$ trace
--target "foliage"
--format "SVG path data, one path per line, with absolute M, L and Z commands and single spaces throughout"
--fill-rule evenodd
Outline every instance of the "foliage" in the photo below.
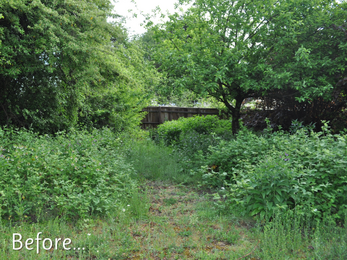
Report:
M 167 121 L 162 124 L 158 126 L 158 141 L 163 140 L 166 145 L 170 145 L 175 142 L 179 142 L 180 136 L 185 134 L 194 133 L 198 134 L 207 135 L 214 133 L 218 136 L 225 135 L 230 131 L 231 127 L 231 123 L 227 120 L 223 120 L 219 119 L 216 115 L 208 115 L 206 116 L 196 116 L 185 118 L 182 117 L 177 120 Z
M 218 136 L 216 133 L 212 133 L 202 134 L 197 132 L 193 130 L 185 133 L 181 133 L 178 143 L 177 141 L 173 146 L 173 150 L 178 156 L 181 168 L 181 172 L 184 174 L 188 173 L 196 178 L 199 177 L 193 174 L 192 170 L 200 169 L 201 165 L 204 165 L 206 158 L 209 154 L 209 146 L 216 146 L 220 141 L 222 137 Z M 230 130 L 221 136 L 225 138 L 233 138 Z
M 155 70 L 151 70 L 151 65 L 143 61 L 139 48 L 132 44 L 128 44 L 126 32 L 119 24 L 106 22 L 108 17 L 118 18 L 112 12 L 111 2 L 107 0 L 95 1 L 86 1 L 64 0 L 52 1 L 7 0 L 2 3 L 0 12 L 4 16 L 0 21 L 0 49 L 1 55 L 0 80 L 3 84 L 1 90 L 0 100 L 1 106 L 0 125 L 32 126 L 36 130 L 45 133 L 52 133 L 76 124 L 79 119 L 85 124 L 90 123 L 85 121 L 90 117 L 94 120 L 92 124 L 100 127 L 108 122 L 115 127 L 119 122 L 122 126 L 129 120 L 130 126 L 136 118 L 142 107 L 146 106 L 149 98 L 145 90 L 151 82 L 156 80 Z M 101 118 L 99 122 L 97 118 L 100 114 Z
M 202 116 L 197 116 L 186 118 L 180 118 L 174 121 L 167 121 L 163 124 L 159 125 L 154 135 L 157 144 L 162 143 L 167 146 L 172 146 L 172 151 L 177 157 L 182 175 L 188 178 L 196 179 L 201 177 L 201 174 L 197 174 L 191 171 L 200 169 L 201 165 L 204 165 L 206 158 L 210 152 L 209 149 L 210 146 L 215 146 L 222 140 L 229 140 L 233 138 L 231 130 L 231 122 L 228 120 L 220 119 L 216 116 L 207 115 L 206 117 Z
M 305 126 L 302 124 L 304 123 L 297 120 L 293 120 L 291 123 L 290 129 L 290 133 L 294 134 L 295 133 L 301 129 L 305 131 L 303 132 L 307 131 L 308 134 L 315 129 L 315 124 L 312 124 L 312 123 L 307 126 Z
M 262 259 L 283 259 L 288 258 L 289 255 L 296 255 L 295 258 L 304 257 L 308 257 L 314 259 L 343 259 L 346 257 L 347 239 L 346 227 L 338 227 L 334 221 L 329 216 L 325 216 L 322 221 L 320 221 L 313 225 L 310 219 L 297 213 L 299 212 L 289 210 L 283 213 L 277 212 L 271 222 L 266 222 L 262 227 L 262 232 L 260 236 L 260 249 L 256 254 L 256 256 Z
M 269 219 L 278 208 L 287 209 L 296 209 L 304 214 L 320 219 L 324 213 L 333 215 L 337 220 L 343 218 L 343 212 L 347 202 L 345 197 L 346 189 L 346 151 L 347 135 L 331 135 L 327 122 L 323 122 L 324 126 L 323 132 L 315 133 L 311 131 L 310 136 L 307 129 L 303 128 L 290 135 L 283 132 L 271 134 L 271 128 L 261 136 L 241 131 L 236 140 L 222 141 L 215 147 L 210 147 L 210 154 L 205 159 L 205 165 L 199 172 L 205 171 L 201 182 L 206 185 L 218 185 L 229 186 L 228 193 L 224 198 L 228 197 L 228 204 L 232 207 L 238 207 L 242 204 L 245 213 L 265 219 Z
M 347 54 L 345 29 L 347 25 L 345 18 L 347 13 L 346 2 L 330 1 L 332 2 L 320 1 L 292 0 L 280 5 L 278 9 L 273 11 L 276 15 L 280 12 L 284 15 L 286 19 L 270 25 L 272 30 L 276 32 L 273 37 L 264 39 L 264 44 L 271 49 L 267 61 L 272 65 L 267 68 L 264 80 L 269 87 L 275 90 L 281 88 L 285 90 L 289 90 L 287 98 L 295 97 L 298 102 L 307 101 L 311 104 L 320 96 L 327 101 L 332 98 L 332 94 L 340 95 L 342 89 L 340 88 L 338 93 L 334 92 L 345 76 L 346 58 Z M 288 27 L 287 19 L 293 21 L 292 27 Z
M 269 220 L 275 213 L 279 209 L 291 209 L 304 201 L 296 198 L 300 196 L 301 191 L 297 185 L 297 178 L 296 169 L 292 169 L 286 166 L 286 162 L 280 159 L 275 161 L 265 159 L 266 161 L 258 165 L 252 174 L 245 175 L 232 186 L 231 191 L 233 198 L 230 202 L 232 201 L 237 204 L 242 203 L 245 208 L 245 212 L 247 212 L 251 215 L 255 215 L 259 214 L 260 219 L 264 219 Z
M 343 259 L 347 257 L 347 225 L 340 227 L 336 227 L 335 221 L 328 217 L 325 217 L 322 221 L 318 223 L 315 229 L 315 232 L 313 236 L 312 243 L 312 247 L 314 250 L 314 255 L 316 258 L 327 259 Z M 347 216 L 346 218 L 343 223 L 347 223 Z
M 1 145 L 0 160 L 1 177 L 0 184 L 0 193 L 1 217 L 15 221 L 28 219 L 34 221 L 43 216 L 58 216 L 68 219 L 86 218 L 90 215 L 105 215 L 118 209 L 131 195 L 136 187 L 136 182 L 129 176 L 135 172 L 132 167 L 124 160 L 117 150 L 119 140 L 109 129 L 95 130 L 90 134 L 85 131 L 71 131 L 67 133 L 59 132 L 55 138 L 48 135 L 42 136 L 23 130 L 4 129 L 0 131 L 3 141 Z
M 183 159 L 172 147 L 156 144 L 153 140 L 144 137 L 140 138 L 124 136 L 125 140 L 120 147 L 120 152 L 123 154 L 127 161 L 131 163 L 138 174 L 136 175 L 141 178 L 145 178 L 151 180 L 158 180 L 167 182 L 190 183 L 196 183 L 199 177 L 195 176 L 191 176 L 188 174 L 182 174 L 182 172 L 187 172 L 179 162 Z
M 63 154 L 57 155 L 52 150 L 58 149 L 68 152 L 69 147 L 75 151 L 71 156 L 91 152 L 93 156 L 83 156 L 94 166 L 90 158 L 118 162 L 100 165 L 105 167 L 114 166 L 123 169 L 120 165 L 121 154 L 134 164 L 138 174 L 129 168 L 129 174 L 138 180 L 136 183 L 141 185 L 140 190 L 132 189 L 124 201 L 118 201 L 107 214 L 99 214 L 95 211 L 76 223 L 66 222 L 64 215 L 59 218 L 40 204 L 35 204 L 37 212 L 42 212 L 34 222 L 26 212 L 22 217 L 22 221 L 8 221 L 3 210 L 0 228 L 0 240 L 11 241 L 13 233 L 20 233 L 24 239 L 36 237 L 37 233 L 43 231 L 41 235 L 42 239 L 67 237 L 72 239 L 71 247 L 77 250 L 62 250 L 62 243 L 58 244 L 58 250 L 43 250 L 41 245 L 39 254 L 34 250 L 13 250 L 11 243 L 5 243 L 0 251 L 0 259 L 48 259 L 77 258 L 81 259 L 122 258 L 174 258 L 227 259 L 250 257 L 264 259 L 306 258 L 311 259 L 346 259 L 347 245 L 347 226 L 343 225 L 343 219 L 339 219 L 337 225 L 333 216 L 325 215 L 318 219 L 311 211 L 311 217 L 308 213 L 312 208 L 297 207 L 293 210 L 275 210 L 270 222 L 263 220 L 257 223 L 247 217 L 242 217 L 238 214 L 246 209 L 239 204 L 230 210 L 215 203 L 210 198 L 210 190 L 195 190 L 201 177 L 190 180 L 191 186 L 182 185 L 187 176 L 180 174 L 176 155 L 170 147 L 156 145 L 142 132 L 117 138 L 106 129 L 95 131 L 91 134 L 69 132 L 61 142 L 64 134 L 57 134 L 57 138 L 46 136 L 40 137 L 26 131 L 13 131 L 0 128 L 0 137 L 3 141 L 2 145 L 6 145 L 6 151 L 1 150 L 0 154 L 7 153 L 8 147 L 15 154 L 16 149 L 21 148 L 20 144 L 28 143 L 25 151 L 34 155 L 35 161 L 31 160 L 32 156 L 25 161 L 32 164 L 52 157 L 64 159 Z M 297 159 L 293 150 L 287 155 L 275 152 L 270 156 L 266 156 L 257 172 L 263 177 L 259 178 L 253 173 L 254 178 L 265 183 L 269 176 L 267 170 L 275 169 L 286 173 L 281 176 L 284 182 L 292 181 L 285 176 L 295 174 L 293 170 L 297 161 L 291 164 L 293 158 Z M 293 141 L 297 147 L 308 138 L 308 132 L 303 128 L 295 134 L 286 136 L 289 140 L 285 145 L 290 149 L 296 148 L 288 144 Z M 230 194 L 230 187 L 226 185 L 220 189 L 219 195 Z M 285 134 L 273 134 L 270 128 L 264 135 L 271 139 Z M 274 173 L 275 187 L 285 189 Z M 35 154 L 44 150 L 49 156 L 35 158 Z M 58 167 L 64 160 L 51 160 L 54 166 Z M 228 197 L 223 200 L 216 200 L 230 206 Z M 332 142 L 337 141 L 341 136 L 334 135 Z M 22 211 L 19 203 L 13 211 Z M 68 179 L 74 170 L 64 175 Z M 178 236 L 190 238 L 178 241 Z M 295 141 L 301 133 L 303 139 Z M 124 193 L 117 190 L 119 198 Z M 124 185 L 133 186 L 129 182 L 125 181 Z M 313 156 L 320 153 L 311 151 Z M 103 155 L 103 147 L 108 151 Z M 143 176 L 152 180 L 147 182 Z M 266 195 L 267 199 L 276 198 Z M 29 156 L 22 153 L 22 158 Z M 16 190 L 23 190 L 19 185 Z M 326 130 L 325 137 L 330 134 Z M 328 144 L 325 149 L 331 149 Z M 34 151 L 28 150 L 32 146 Z M 0 195 L 2 203 L 4 198 Z
M 222 104 L 213 99 L 208 97 L 206 98 L 201 98 L 192 92 L 188 90 L 178 94 L 170 94 L 162 93 L 159 91 L 157 91 L 155 97 L 152 101 L 152 105 L 159 106 L 159 105 L 170 106 L 186 107 L 215 108 L 221 109 L 221 110 L 225 108 Z
M 158 44 L 157 51 L 154 57 L 162 71 L 166 73 L 167 83 L 162 85 L 167 91 L 181 91 L 187 89 L 199 95 L 204 96 L 208 95 L 224 103 L 233 118 L 233 134 L 239 130 L 240 107 L 245 98 L 262 96 L 267 92 L 275 90 L 292 90 L 298 92 L 297 100 L 302 101 L 320 96 L 329 96 L 333 87 L 340 79 L 345 67 L 345 43 L 343 39 L 343 28 L 336 30 L 330 28 L 334 23 L 341 24 L 345 15 L 344 7 L 337 4 L 330 6 L 327 1 L 308 1 L 304 0 L 282 1 L 227 1 L 214 0 L 208 1 L 196 0 L 192 6 L 184 13 L 175 13 L 169 16 L 169 21 L 158 26 L 150 27 L 153 32 Z M 336 39 L 333 53 L 328 47 Z M 179 3 L 193 3 L 188 0 Z
M 281 11 L 298 24 L 291 30 L 285 21 L 273 24 L 273 30 L 278 32 L 264 42 L 271 50 L 266 59 L 269 65 L 263 79 L 268 89 L 265 94 L 260 97 L 263 101 L 263 108 L 272 110 L 256 112 L 249 126 L 255 126 L 263 121 L 260 116 L 268 117 L 275 126 L 281 125 L 285 130 L 289 130 L 291 120 L 297 119 L 307 125 L 314 122 L 317 130 L 321 130 L 321 120 L 329 120 L 335 133 L 337 133 L 347 126 L 345 109 L 347 104 L 346 95 L 346 86 L 347 75 L 345 70 L 347 53 L 346 44 L 347 40 L 346 33 L 347 24 L 345 18 L 347 14 L 346 2 L 331 1 L 327 6 L 316 6 L 317 1 L 286 1 L 286 5 L 280 7 Z
M 119 45 L 113 50 L 117 57 L 118 61 L 125 68 L 122 68 L 125 78 L 119 79 L 116 85 L 105 90 L 96 92 L 90 92 L 86 95 L 85 100 L 80 110 L 79 121 L 82 124 L 91 127 L 101 128 L 105 126 L 111 127 L 118 132 L 126 130 L 131 131 L 135 126 L 139 125 L 144 113 L 140 113 L 141 109 L 150 103 L 150 98 L 154 96 L 151 93 L 151 88 L 158 80 L 158 75 L 150 61 L 143 60 L 143 51 L 137 43 L 131 42 L 124 45 Z
M 187 90 L 182 91 L 180 94 L 176 93 L 168 93 L 164 91 L 162 87 L 157 87 L 160 85 L 165 84 L 166 79 L 159 68 L 160 64 L 153 59 L 155 51 L 159 44 L 155 40 L 154 35 L 154 31 L 149 29 L 145 33 L 137 37 L 131 42 L 135 42 L 140 45 L 144 52 L 143 53 L 145 60 L 153 62 L 155 66 L 158 70 L 162 80 L 155 85 L 151 85 L 153 86 L 152 90 L 154 91 L 155 95 L 152 100 L 152 105 L 171 105 L 183 107 L 219 107 L 217 102 L 211 98 L 202 98 L 197 95 L 191 91 Z
M 332 100 L 325 100 L 320 97 L 311 101 L 300 102 L 296 101 L 294 94 L 289 91 L 274 91 L 260 99 L 264 99 L 262 106 L 257 108 L 264 108 L 260 110 L 247 111 L 246 118 L 243 118 L 245 125 L 259 129 L 265 126 L 264 122 L 264 118 L 269 118 L 276 131 L 280 125 L 285 130 L 290 130 L 292 121 L 295 120 L 301 121 L 306 126 L 315 124 L 315 131 L 320 131 L 323 124 L 321 124 L 321 120 L 330 121 L 333 133 L 338 133 L 347 127 L 346 103 L 346 95 L 343 94 L 344 91 L 342 87 L 335 87 Z

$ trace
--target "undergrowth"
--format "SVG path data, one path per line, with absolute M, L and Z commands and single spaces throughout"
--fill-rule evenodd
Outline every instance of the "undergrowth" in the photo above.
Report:
M 261 135 L 243 129 L 236 138 L 225 138 L 212 134 L 184 133 L 174 145 L 166 145 L 154 142 L 146 131 L 136 135 L 115 136 L 108 128 L 89 133 L 82 130 L 59 133 L 54 136 L 40 136 L 25 130 L 1 129 L 0 188 L 1 215 L 0 232 L 0 257 L 6 259 L 228 259 L 347 259 L 347 232 L 344 196 L 346 135 L 331 135 L 327 125 L 324 132 L 314 133 L 302 128 L 289 134 L 284 132 L 272 133 L 270 128 Z M 41 245 L 41 254 L 25 249 L 14 251 L 11 243 L 13 233 L 21 233 L 24 239 L 35 237 L 38 232 L 42 232 L 42 238 L 70 237 L 72 241 L 71 250 L 44 250 Z M 195 145 L 191 147 L 186 140 L 194 140 Z
M 268 128 L 260 135 L 253 132 L 243 127 L 235 138 L 225 139 L 211 133 L 207 136 L 192 132 L 192 134 L 180 132 L 179 139 L 170 145 L 180 157 L 180 164 L 186 169 L 190 176 L 197 176 L 200 187 L 207 187 L 222 188 L 215 194 L 215 198 L 223 198 L 221 207 L 228 207 L 232 209 L 242 207 L 244 215 L 254 216 L 260 220 L 269 220 L 277 209 L 286 210 L 294 209 L 309 217 L 313 217 L 317 221 L 327 214 L 335 219 L 337 223 L 344 221 L 347 208 L 347 159 L 347 135 L 343 133 L 332 135 L 327 121 L 323 123 L 322 131 L 314 133 L 312 125 L 305 127 L 297 122 L 293 122 L 291 132 L 289 133 L 282 131 L 273 132 L 268 121 Z M 171 124 L 162 127 L 169 133 Z M 182 118 L 181 125 L 185 122 Z M 173 128 L 177 130 L 177 125 Z
M 40 217 L 49 218 L 58 217 L 73 220 L 87 218 L 91 215 L 106 215 L 118 210 L 123 202 L 127 200 L 136 189 L 136 179 L 129 177 L 135 173 L 132 166 L 126 162 L 117 149 L 119 141 L 109 129 L 97 130 L 90 133 L 72 130 L 68 133 L 57 133 L 55 137 L 47 135 L 41 136 L 26 130 L 20 130 L 6 129 L 5 131 L 1 130 L 0 159 L 0 169 L 1 173 L 0 186 L 0 217 L 9 221 L 22 221 L 26 220 L 36 222 Z

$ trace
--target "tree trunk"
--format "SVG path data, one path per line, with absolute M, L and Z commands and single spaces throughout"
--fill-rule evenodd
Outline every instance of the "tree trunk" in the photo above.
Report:
M 236 97 L 236 103 L 235 107 L 232 111 L 232 131 L 233 135 L 236 135 L 238 132 L 240 128 L 239 120 L 240 118 L 240 111 L 243 99 L 245 99 L 242 97 Z
M 220 99 L 225 105 L 229 111 L 228 112 L 232 117 L 232 134 L 235 135 L 237 134 L 240 128 L 240 124 L 239 123 L 241 106 L 243 101 L 246 97 L 251 97 L 240 91 L 239 91 L 236 97 L 235 96 L 236 102 L 235 107 L 234 107 L 229 103 L 227 98 L 226 97 L 225 93 L 222 92 L 222 99 Z M 221 86 L 222 86 L 221 82 L 220 85 Z

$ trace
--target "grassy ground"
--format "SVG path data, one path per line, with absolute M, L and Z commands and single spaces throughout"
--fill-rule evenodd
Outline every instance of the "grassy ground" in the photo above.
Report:
M 136 196 L 119 216 L 96 220 L 91 220 L 73 225 L 66 223 L 62 223 L 58 220 L 40 224 L 30 224 L 23 223 L 13 227 L 2 227 L 0 238 L 1 244 L 0 259 L 7 259 L 129 259 L 237 259 L 250 253 L 257 246 L 257 242 L 252 234 L 252 222 L 239 222 L 235 219 L 225 216 L 221 216 L 213 210 L 212 201 L 206 196 L 185 186 L 168 184 L 158 181 L 146 181 L 143 185 L 143 191 Z M 37 254 L 36 241 L 34 241 L 32 252 L 24 248 L 18 251 L 13 251 L 12 238 L 13 233 L 19 233 L 23 236 L 22 243 L 28 238 L 36 238 L 38 232 L 43 232 L 40 238 L 63 238 L 68 238 L 72 239 L 71 250 L 63 250 L 62 244 L 58 244 L 58 249 L 44 250 L 40 241 L 40 253 Z M 47 240 L 45 247 L 50 247 Z M 18 241 L 15 247 L 19 247 Z M 144 203 L 139 203 L 140 199 Z
M 42 218 L 36 223 L 23 222 L 11 223 L 3 222 L 0 226 L 0 259 L 227 259 L 329 259 L 347 259 L 347 229 L 324 223 L 314 228 L 309 228 L 303 225 L 299 218 L 278 218 L 269 223 L 257 223 L 247 217 L 241 217 L 239 213 L 223 211 L 216 206 L 209 191 L 198 188 L 196 176 L 183 175 L 176 157 L 169 149 L 157 147 L 150 142 L 136 143 L 132 142 L 124 145 L 121 149 L 137 171 L 137 178 L 140 184 L 139 189 L 117 214 L 96 218 L 85 219 L 74 223 L 66 223 L 59 219 L 49 220 Z M 19 250 L 13 250 L 13 233 L 21 233 L 23 248 Z M 70 238 L 72 243 L 66 246 L 71 250 L 64 250 L 62 240 Z M 33 238 L 32 245 L 27 246 L 33 250 L 26 249 L 25 242 L 29 238 Z M 43 249 L 43 238 L 47 249 L 51 246 L 48 237 L 53 241 L 53 247 L 48 250 Z M 37 233 L 41 231 L 39 243 L 39 253 L 37 253 Z M 55 238 L 61 238 L 56 250 L 54 246 Z M 14 247 L 20 247 L 18 241 Z
M 184 186 L 170 185 L 159 182 L 147 182 L 148 192 L 150 203 L 148 218 L 147 222 L 139 222 L 132 227 L 138 232 L 135 232 L 135 239 L 140 249 L 132 254 L 133 259 L 169 259 L 236 259 L 247 254 L 255 241 L 247 235 L 249 226 L 242 226 L 234 220 L 227 217 L 223 217 L 214 212 L 210 201 L 202 194 Z
M 1 226 L 0 245 L 0 259 L 227 259 L 343 259 L 346 242 L 346 233 L 336 233 L 331 229 L 321 230 L 322 235 L 309 237 L 309 230 L 290 228 L 289 233 L 285 223 L 275 222 L 271 225 L 261 227 L 251 220 L 218 213 L 209 195 L 183 185 L 178 185 L 156 181 L 145 181 L 142 186 L 142 190 L 125 207 L 124 211 L 118 215 L 102 219 L 92 219 L 73 224 L 60 222 L 59 220 L 33 224 L 23 223 L 10 227 Z M 22 243 L 29 237 L 36 238 L 38 232 L 43 232 L 40 238 L 71 238 L 70 250 L 64 250 L 60 242 L 56 251 L 54 247 L 47 251 L 42 248 L 42 239 L 40 243 L 40 253 L 37 254 L 36 241 L 34 240 L 32 252 L 24 248 L 18 251 L 13 251 L 12 238 L 13 233 L 19 233 L 23 236 Z M 47 241 L 45 247 L 50 247 Z

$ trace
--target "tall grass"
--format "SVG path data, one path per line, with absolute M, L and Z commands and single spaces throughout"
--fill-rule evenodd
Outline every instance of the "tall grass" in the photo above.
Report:
M 132 165 L 136 171 L 139 177 L 145 178 L 151 180 L 169 181 L 182 184 L 195 183 L 199 180 L 199 175 L 191 176 L 188 171 L 180 162 L 181 158 L 178 154 L 174 152 L 172 147 L 168 147 L 157 143 L 148 138 L 136 141 L 127 139 L 121 149 L 127 159 Z
M 307 259 L 347 259 L 347 226 L 344 227 L 336 226 L 336 222 L 326 215 L 321 222 L 317 222 L 312 226 L 312 222 L 308 219 L 301 215 L 297 215 L 291 211 L 287 211 L 286 213 L 276 214 L 272 221 L 267 223 L 259 229 L 259 238 L 260 244 L 259 249 L 255 254 L 262 259 L 296 259 L 300 258 Z

